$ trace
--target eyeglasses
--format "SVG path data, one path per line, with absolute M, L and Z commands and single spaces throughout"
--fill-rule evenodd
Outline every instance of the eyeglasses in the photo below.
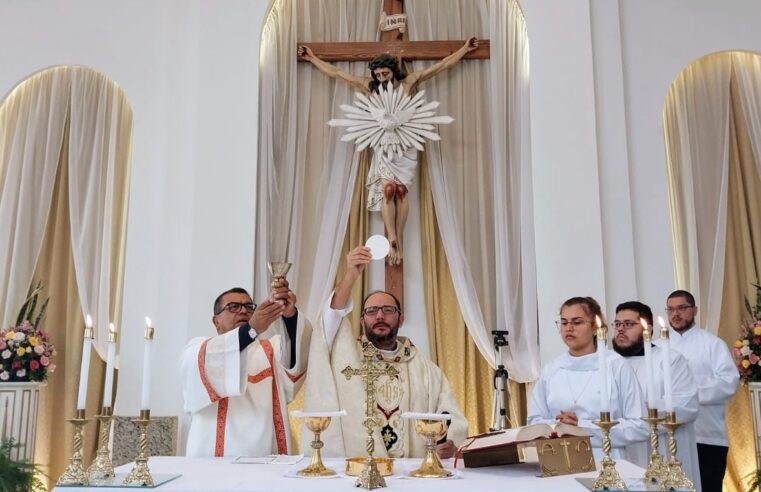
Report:
M 379 310 L 385 315 L 391 315 L 402 312 L 395 306 L 385 305 L 383 306 L 373 306 L 363 309 L 362 314 L 369 316 L 375 316 Z
M 583 318 L 574 318 L 569 320 L 565 319 L 557 320 L 556 325 L 560 328 L 567 328 L 570 326 L 577 328 L 591 322 Z
M 216 314 L 220 314 L 223 311 L 227 311 L 234 314 L 237 314 L 244 310 L 249 313 L 253 313 L 257 305 L 253 303 L 248 303 L 230 302 L 220 309 Z
M 622 329 L 626 331 L 630 330 L 638 326 L 641 326 L 641 323 L 636 321 L 630 320 L 624 320 L 622 321 L 615 321 L 613 324 L 615 329 L 618 330 Z
M 690 309 L 694 307 L 694 305 L 690 305 L 684 304 L 674 307 L 666 307 L 665 311 L 670 314 L 672 314 L 676 312 L 683 313 Z

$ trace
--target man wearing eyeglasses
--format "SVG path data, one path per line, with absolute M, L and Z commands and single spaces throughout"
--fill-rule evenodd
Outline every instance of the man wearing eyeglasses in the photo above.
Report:
M 414 431 L 414 421 L 402 418 L 402 412 L 449 413 L 451 418 L 447 436 L 438 443 L 436 451 L 440 457 L 447 458 L 452 456 L 467 434 L 467 422 L 457 404 L 444 374 L 431 360 L 419 352 L 409 339 L 397 334 L 403 328 L 404 318 L 398 299 L 386 292 L 373 292 L 363 301 L 360 331 L 353 327 L 346 317 L 352 310 L 351 290 L 372 258 L 368 247 L 357 247 L 347 254 L 347 271 L 323 310 L 321 321 L 322 329 L 317 331 L 311 347 L 309 371 L 305 391 L 305 410 L 314 411 L 347 410 L 347 415 L 335 420 L 323 434 L 324 454 L 331 456 L 365 456 L 365 389 L 360 377 L 345 378 L 341 372 L 346 367 L 360 368 L 362 364 L 361 344 L 365 339 L 378 348 L 378 360 L 399 369 L 398 377 L 381 376 L 376 383 L 375 408 L 374 418 L 378 424 L 374 430 L 375 456 L 406 457 L 422 457 L 425 452 L 425 441 Z M 308 444 L 310 436 L 308 432 L 302 432 L 302 447 Z
M 698 387 L 699 409 L 695 427 L 701 480 L 704 491 L 721 491 L 723 479 L 726 469 L 728 446 L 725 425 L 725 404 L 734 396 L 739 380 L 739 374 L 733 362 L 729 349 L 723 340 L 696 325 L 695 320 L 698 310 L 694 297 L 691 293 L 683 290 L 676 290 L 668 296 L 666 310 L 670 326 L 669 330 L 671 346 L 680 352 L 687 361 L 691 374 Z
M 697 491 L 701 490 L 700 475 L 695 435 L 694 422 L 698 414 L 698 400 L 697 387 L 690 373 L 687 362 L 676 350 L 671 353 L 671 374 L 673 401 L 678 421 L 684 423 L 676 432 L 676 437 L 679 444 L 677 456 L 682 463 L 683 469 L 695 486 Z M 647 396 L 647 372 L 644 354 L 644 322 L 648 330 L 652 335 L 653 313 L 649 306 L 637 301 L 628 301 L 617 306 L 614 327 L 613 349 L 624 358 L 635 373 L 643 394 Z M 648 407 L 658 409 L 662 416 L 665 408 L 663 378 L 665 361 L 663 351 L 658 347 L 651 344 L 654 401 L 648 401 Z M 648 466 L 650 450 L 648 440 L 628 446 L 629 460 L 644 468 Z M 659 448 L 662 455 L 667 456 L 667 440 L 664 432 L 659 441 Z
M 289 289 L 287 281 L 283 280 L 271 293 L 270 297 L 257 306 L 244 288 L 232 288 L 220 294 L 214 302 L 212 320 L 217 332 L 217 336 L 196 338 L 187 345 L 179 361 L 184 381 L 185 410 L 191 414 L 186 455 L 191 456 L 260 456 L 291 453 L 290 430 L 288 422 L 287 406 L 303 382 L 312 328 L 304 316 L 300 316 L 296 308 L 296 297 Z

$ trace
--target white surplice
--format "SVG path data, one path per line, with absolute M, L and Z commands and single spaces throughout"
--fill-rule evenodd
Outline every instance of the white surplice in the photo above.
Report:
M 681 354 L 674 350 L 671 355 L 672 392 L 677 421 L 684 423 L 675 433 L 678 448 L 677 457 L 682 463 L 683 470 L 694 484 L 697 492 L 701 491 L 699 468 L 694 424 L 698 414 L 698 389 L 690 373 L 688 363 Z M 663 380 L 664 352 L 660 347 L 652 346 L 653 377 L 656 401 L 652 403 L 653 407 L 659 409 L 659 415 L 664 417 L 665 397 Z M 645 469 L 649 463 L 650 446 L 649 441 L 629 446 L 629 460 Z M 625 359 L 637 376 L 643 396 L 647 391 L 645 356 L 632 356 Z M 668 440 L 665 430 L 659 426 L 659 451 L 667 461 Z
M 574 411 L 578 418 L 578 426 L 590 432 L 594 455 L 599 459 L 601 455 L 602 438 L 600 428 L 591 422 L 599 419 L 601 404 L 600 390 L 601 386 L 597 353 L 575 357 L 566 352 L 544 367 L 541 375 L 534 387 L 529 402 L 527 424 L 545 423 L 552 424 L 556 422 L 555 417 L 562 411 Z M 634 373 L 621 356 L 609 350 L 607 355 L 608 373 L 608 389 L 610 397 L 610 410 L 611 418 L 619 422 L 610 432 L 612 449 L 611 453 L 614 458 L 628 459 L 627 447 L 635 443 L 647 440 L 649 436 L 648 427 L 641 417 L 645 412 L 645 401 Z
M 359 369 L 362 364 L 361 346 L 358 338 L 359 330 L 353 329 L 345 317 L 353 308 L 350 300 L 344 310 L 333 310 L 327 303 L 320 320 L 321 327 L 315 331 L 310 349 L 310 364 L 306 383 L 304 407 L 306 411 L 330 411 L 342 409 L 347 411 L 347 415 L 334 420 L 322 435 L 324 446 L 322 453 L 326 456 L 366 456 L 366 428 L 362 425 L 366 418 L 364 383 L 357 375 L 348 380 L 340 371 L 349 366 Z M 374 418 L 381 424 L 374 429 L 375 455 L 403 458 L 424 456 L 426 442 L 414 431 L 414 422 L 401 417 L 402 412 L 442 413 L 447 412 L 452 416 L 447 436 L 458 447 L 467 435 L 467 422 L 457 404 L 447 380 L 441 369 L 416 349 L 409 340 L 399 337 L 396 351 L 380 351 L 384 361 L 398 369 L 400 373 L 397 378 L 382 377 L 376 384 Z M 301 450 L 308 449 L 311 433 L 302 427 Z
M 295 340 L 291 341 L 281 318 L 242 351 L 240 350 L 238 329 L 209 338 L 200 337 L 190 341 L 181 355 L 180 365 L 184 386 L 184 409 L 191 414 L 186 455 L 191 456 L 262 456 L 270 454 L 289 454 L 292 445 L 286 404 L 291 401 L 303 382 L 312 330 L 303 313 L 299 313 Z M 291 343 L 296 343 L 296 363 L 290 368 Z

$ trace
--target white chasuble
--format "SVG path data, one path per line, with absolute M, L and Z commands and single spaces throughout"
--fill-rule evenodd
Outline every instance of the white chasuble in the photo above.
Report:
M 671 355 L 672 392 L 677 421 L 684 423 L 676 431 L 675 435 L 678 447 L 677 456 L 682 463 L 683 470 L 694 484 L 697 492 L 701 490 L 698 459 L 694 425 L 698 414 L 699 404 L 697 387 L 690 373 L 688 364 L 684 357 L 673 349 Z M 653 374 L 656 399 L 653 405 L 658 409 L 661 417 L 665 416 L 665 397 L 663 380 L 664 352 L 660 347 L 652 346 Z M 649 441 L 630 446 L 629 460 L 641 467 L 646 468 L 649 461 L 650 445 Z M 637 376 L 643 396 L 647 390 L 645 356 L 632 356 L 625 359 Z M 659 451 L 666 461 L 668 444 L 666 430 L 659 426 Z
M 402 412 L 449 413 L 452 417 L 447 437 L 459 446 L 467 435 L 467 423 L 455 400 L 448 382 L 442 371 L 429 359 L 418 352 L 409 339 L 398 337 L 397 350 L 378 353 L 379 362 L 395 366 L 399 371 L 398 377 L 382 376 L 376 383 L 376 392 L 373 411 L 374 417 L 380 424 L 373 431 L 376 456 L 407 457 L 422 457 L 425 452 L 425 441 L 414 432 L 414 422 L 401 418 Z M 365 456 L 367 431 L 363 425 L 366 416 L 364 383 L 358 375 L 348 380 L 341 372 L 347 365 L 360 370 L 363 362 L 358 330 L 353 330 L 345 316 L 351 309 L 350 305 L 336 319 L 338 326 L 326 327 L 321 316 L 320 328 L 315 331 L 310 348 L 310 362 L 305 390 L 305 411 L 322 411 L 347 410 L 347 415 L 333 420 L 321 438 L 325 444 L 322 453 L 326 456 Z M 308 451 L 312 434 L 302 426 L 301 451 Z
M 180 364 L 184 385 L 184 408 L 191 416 L 186 456 L 206 457 L 217 456 L 262 456 L 270 454 L 289 454 L 291 447 L 287 406 L 303 383 L 312 328 L 302 312 L 298 314 L 296 340 L 290 341 L 283 320 L 278 321 L 240 352 L 238 329 L 210 338 L 197 338 L 190 341 L 181 355 Z M 294 366 L 289 368 L 291 342 L 296 344 L 296 358 Z
M 600 429 L 591 422 L 599 419 L 601 405 L 600 384 L 600 377 L 598 369 L 598 358 L 596 353 L 575 357 L 566 352 L 543 368 L 542 372 L 533 389 L 528 407 L 528 424 L 545 423 L 554 424 L 561 411 L 574 411 L 578 418 L 578 426 L 589 431 L 594 454 L 598 459 L 602 457 L 602 438 Z M 628 459 L 627 447 L 635 443 L 647 440 L 649 436 L 647 424 L 640 419 L 645 413 L 645 401 L 634 373 L 625 362 L 622 357 L 613 351 L 607 353 L 608 371 L 608 386 L 611 418 L 619 422 L 610 432 L 613 458 Z

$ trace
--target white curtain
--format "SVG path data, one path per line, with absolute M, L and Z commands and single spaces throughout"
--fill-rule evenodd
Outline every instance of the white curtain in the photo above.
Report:
M 121 89 L 107 77 L 92 70 L 77 68 L 71 69 L 71 101 L 69 143 L 69 201 L 73 257 L 78 288 L 84 314 L 92 314 L 96 329 L 95 347 L 103 358 L 107 347 L 108 323 L 120 319 L 120 301 L 112 305 L 112 281 L 117 278 L 119 265 L 113 260 L 124 257 L 121 253 L 125 216 L 116 214 L 127 212 L 126 201 L 122 207 L 122 190 L 129 175 L 124 169 L 129 169 L 131 145 L 132 112 L 126 97 Z M 113 299 L 122 299 L 117 293 Z
M 28 292 L 45 232 L 55 178 L 58 167 L 69 105 L 70 81 L 66 68 L 54 68 L 32 76 L 12 91 L 0 107 L 0 314 L 4 328 L 15 322 L 15 317 Z
M 715 333 L 718 329 L 724 277 L 726 234 L 730 113 L 730 79 L 732 68 L 732 57 L 727 55 L 715 55 L 700 60 L 690 65 L 679 75 L 670 88 L 664 107 L 664 127 L 669 184 L 676 286 L 692 292 L 701 308 L 701 325 Z
M 92 314 L 96 328 L 95 346 L 101 357 L 105 354 L 109 320 L 118 320 L 120 308 L 119 262 L 114 259 L 122 258 L 126 205 L 114 206 L 125 198 L 131 146 L 132 112 L 121 89 L 104 75 L 86 67 L 68 66 L 48 69 L 24 81 L 9 95 L 0 108 L 0 244 L 4 250 L 0 265 L 0 297 L 4 327 L 12 322 L 31 284 L 50 210 L 53 185 L 60 161 L 68 162 L 71 233 L 77 284 L 83 312 Z M 69 156 L 61 156 L 63 138 L 68 131 Z
M 353 100 L 355 92 L 342 82 L 337 82 L 320 73 L 310 64 L 296 61 L 297 42 L 310 41 L 376 41 L 382 1 L 337 0 L 328 2 L 307 0 L 276 0 L 265 25 L 262 37 L 256 231 L 254 276 L 256 301 L 267 297 L 269 290 L 268 260 L 293 262 L 293 267 L 288 276 L 293 290 L 299 294 L 299 308 L 311 319 L 316 319 L 322 303 L 329 294 L 340 259 L 340 252 L 346 228 L 358 161 L 354 146 L 339 142 L 342 130 L 328 127 L 326 122 L 340 113 L 339 105 Z M 342 69 L 363 75 L 367 73 L 366 62 L 336 64 Z
M 454 124 L 439 127 L 441 142 L 426 145 L 426 153 L 436 214 L 458 301 L 467 327 L 483 356 L 494 368 L 496 357 L 491 330 L 509 330 L 505 362 L 512 379 L 525 383 L 537 379 L 540 369 L 538 347 L 529 119 L 529 56 L 526 23 L 518 3 L 513 0 L 408 0 L 405 4 L 409 19 L 410 40 L 465 39 L 473 35 L 491 41 L 490 62 L 464 60 L 460 65 L 422 84 L 427 100 L 441 101 L 439 113 L 454 116 Z M 414 70 L 420 70 L 434 62 L 414 62 Z

